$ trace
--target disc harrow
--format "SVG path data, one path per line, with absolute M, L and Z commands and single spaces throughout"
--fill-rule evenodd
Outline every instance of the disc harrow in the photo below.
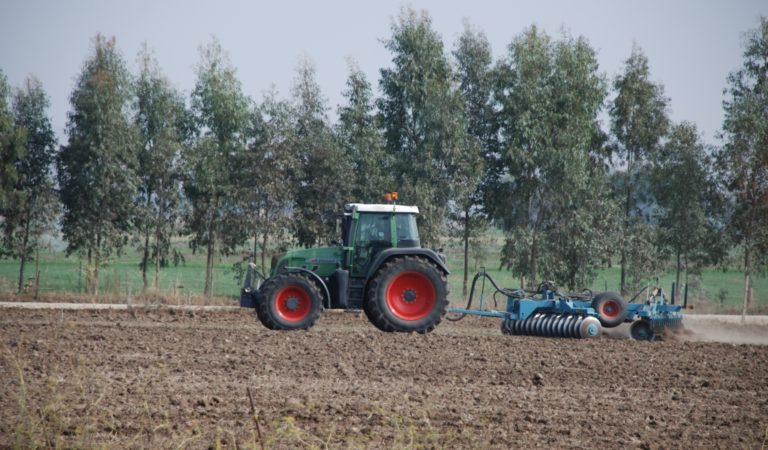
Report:
M 547 337 L 584 338 L 598 337 L 603 329 L 598 319 L 590 316 L 583 316 L 563 314 L 551 314 L 539 313 L 522 320 L 517 320 L 506 317 L 502 320 L 501 327 L 502 333 L 506 335 L 525 335 Z
M 458 315 L 447 319 L 455 322 L 469 315 L 501 318 L 501 331 L 503 335 L 573 338 L 585 339 L 599 337 L 604 328 L 612 328 L 626 322 L 631 323 L 630 336 L 637 340 L 653 340 L 667 329 L 682 328 L 682 306 L 667 304 L 662 289 L 654 288 L 645 303 L 627 303 L 619 294 L 608 292 L 594 294 L 589 291 L 577 294 L 561 294 L 553 283 L 543 282 L 536 291 L 530 291 L 499 288 L 495 281 L 482 269 L 474 277 L 466 308 L 448 308 L 450 312 Z M 484 295 L 486 279 L 496 288 L 493 294 L 494 309 L 486 310 Z M 480 305 L 476 308 L 471 307 L 479 279 L 481 282 Z M 496 293 L 506 296 L 506 311 L 496 310 L 498 304 Z

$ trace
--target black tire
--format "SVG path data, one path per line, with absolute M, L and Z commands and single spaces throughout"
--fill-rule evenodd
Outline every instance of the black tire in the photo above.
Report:
M 386 332 L 411 332 L 426 333 L 434 330 L 446 313 L 449 291 L 445 274 L 432 263 L 417 257 L 407 256 L 386 261 L 369 282 L 364 308 L 368 320 L 379 329 Z
M 619 294 L 611 292 L 604 292 L 595 296 L 592 302 L 592 307 L 597 312 L 599 321 L 603 327 L 612 328 L 622 324 L 626 318 L 628 307 L 626 300 Z
M 259 319 L 265 327 L 274 330 L 289 330 L 308 329 L 314 325 L 320 315 L 321 307 L 321 295 L 317 285 L 306 277 L 299 274 L 279 274 L 266 281 L 259 290 L 259 300 L 256 310 Z
M 654 333 L 648 321 L 640 319 L 633 322 L 630 328 L 630 335 L 634 340 L 649 341 L 654 340 Z

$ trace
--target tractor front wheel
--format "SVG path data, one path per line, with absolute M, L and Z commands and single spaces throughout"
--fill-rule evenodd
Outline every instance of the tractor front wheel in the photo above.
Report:
M 370 282 L 364 306 L 364 310 L 370 322 L 383 331 L 413 332 L 426 333 L 431 331 L 438 325 L 445 314 L 448 303 L 448 286 L 444 273 L 433 264 L 423 259 L 415 257 L 404 257 L 391 260 L 384 264 Z
M 267 328 L 275 330 L 286 330 L 307 329 L 313 326 L 319 316 L 321 308 L 321 295 L 317 286 L 306 277 L 299 274 L 290 273 L 278 275 L 266 281 L 259 291 L 259 300 L 257 308 L 257 314 L 260 320 Z

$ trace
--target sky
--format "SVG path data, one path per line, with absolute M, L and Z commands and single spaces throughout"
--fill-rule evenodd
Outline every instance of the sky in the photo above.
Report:
M 701 1 L 684 0 L 604 1 L 544 0 L 537 1 L 431 0 L 405 2 L 378 0 L 273 1 L 119 0 L 78 1 L 0 0 L 0 66 L 11 85 L 19 87 L 30 73 L 40 79 L 51 100 L 50 115 L 60 142 L 67 140 L 64 133 L 71 91 L 85 61 L 92 54 L 92 38 L 98 33 L 114 37 L 132 72 L 137 73 L 137 55 L 144 41 L 153 49 L 162 69 L 175 86 L 188 95 L 194 87 L 198 48 L 216 35 L 237 71 L 245 93 L 258 102 L 273 85 L 283 97 L 289 96 L 298 60 L 308 57 L 316 66 L 317 78 L 334 118 L 337 107 L 342 102 L 351 59 L 359 66 L 374 86 L 378 86 L 379 69 L 390 66 L 392 57 L 382 43 L 390 37 L 392 24 L 404 6 L 427 11 L 448 52 L 453 50 L 466 21 L 487 35 L 496 59 L 506 57 L 508 44 L 533 23 L 555 37 L 565 30 L 574 36 L 584 36 L 597 52 L 600 70 L 610 82 L 620 73 L 634 43 L 643 49 L 649 60 L 652 80 L 664 85 L 672 120 L 696 123 L 706 143 L 719 144 L 717 137 L 723 120 L 722 101 L 727 76 L 742 64 L 744 33 L 757 27 L 760 16 L 768 16 L 768 2 L 763 0 Z

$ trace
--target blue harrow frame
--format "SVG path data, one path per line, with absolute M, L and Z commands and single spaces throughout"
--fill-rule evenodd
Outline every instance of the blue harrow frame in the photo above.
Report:
M 448 312 L 459 316 L 448 317 L 448 320 L 456 321 L 468 315 L 498 318 L 502 320 L 501 329 L 503 334 L 554 337 L 588 338 L 600 336 L 603 327 L 612 327 L 624 322 L 631 322 L 630 333 L 631 337 L 638 340 L 654 340 L 668 328 L 678 328 L 682 326 L 682 306 L 668 304 L 661 288 L 654 288 L 644 303 L 627 303 L 617 294 L 606 293 L 594 295 L 590 292 L 570 295 L 559 293 L 552 283 L 543 283 L 537 291 L 514 290 L 499 288 L 495 281 L 482 269 L 473 280 L 467 307 L 463 308 L 449 308 Z M 493 308 L 499 307 L 495 294 L 500 293 L 506 297 L 506 310 L 486 309 L 485 286 L 486 278 L 494 286 Z M 599 301 L 611 301 L 616 313 L 613 317 L 606 317 L 606 310 Z M 482 279 L 481 289 L 478 306 L 473 308 L 472 303 L 478 280 Z

